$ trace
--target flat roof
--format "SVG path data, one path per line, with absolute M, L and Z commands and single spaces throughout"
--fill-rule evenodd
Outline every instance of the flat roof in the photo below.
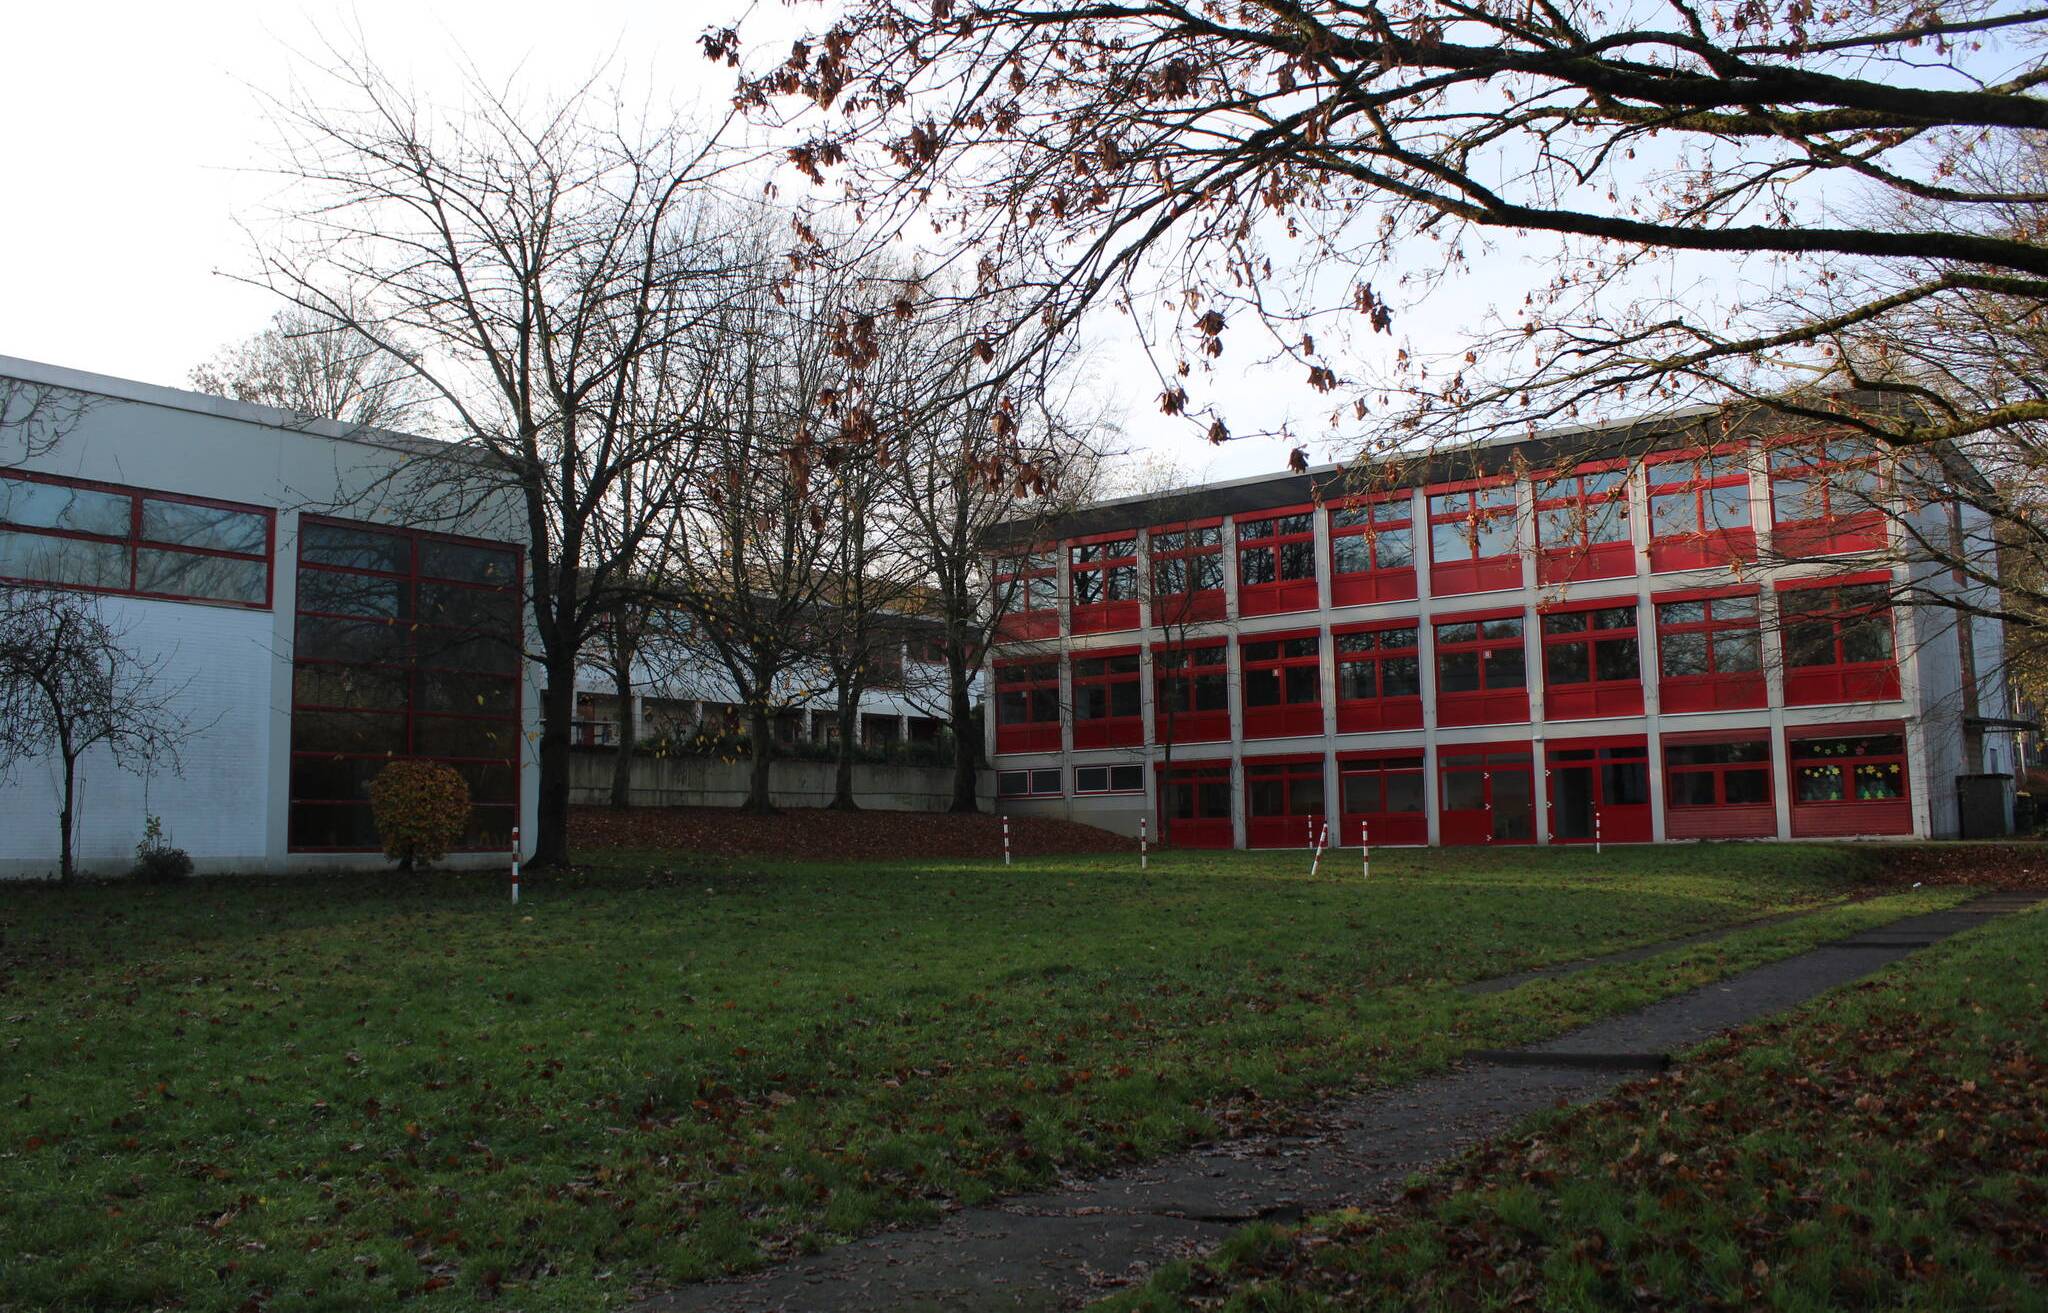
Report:
M 8 356 L 0 354 L 0 377 L 142 404 L 164 407 L 328 439 L 419 453 L 465 455 L 475 450 L 465 445 L 370 426 L 356 425 L 281 408 Z

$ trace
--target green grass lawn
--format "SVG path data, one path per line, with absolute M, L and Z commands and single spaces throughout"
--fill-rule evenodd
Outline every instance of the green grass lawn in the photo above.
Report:
M 502 876 L 211 881 L 175 888 L 0 889 L 0 1308 L 368 1308 L 427 1293 L 443 1308 L 504 1299 L 520 1309 L 593 1309 L 659 1284 L 709 1276 L 1084 1170 L 1159 1154 L 1230 1124 L 1257 1124 L 1323 1089 L 1414 1076 L 1466 1048 L 1547 1034 L 1833 935 L 1962 896 L 1931 889 L 1855 904 L 1664 958 L 1474 999 L 1454 984 L 1798 907 L 1838 904 L 1870 856 L 1857 848 L 1727 846 L 1565 851 L 1380 852 L 1364 884 L 1341 852 L 1310 882 L 1303 853 L 1160 856 L 1142 877 L 1130 857 L 829 867 L 709 862 L 677 854 L 621 854 L 567 880 L 531 879 L 523 906 L 507 906 Z
M 1127 1313 L 1188 1307 L 1270 1313 L 1333 1309 L 1880 1309 L 1991 1310 L 2048 1309 L 2048 952 L 2048 911 L 2015 916 L 1915 955 L 1876 978 L 1705 1046 L 1679 1071 L 1594 1105 L 1544 1115 L 1388 1208 L 1322 1217 L 1301 1228 L 1249 1227 L 1209 1263 L 1168 1268 L 1146 1288 L 1106 1302 Z

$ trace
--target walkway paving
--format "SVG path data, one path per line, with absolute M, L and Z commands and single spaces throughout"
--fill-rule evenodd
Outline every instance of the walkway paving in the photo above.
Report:
M 2043 894 L 1986 894 L 1954 910 L 1901 920 L 1513 1053 L 1477 1055 L 1445 1074 L 1331 1107 L 1313 1133 L 1212 1145 L 1107 1178 L 962 1211 L 926 1230 L 883 1234 L 744 1278 L 683 1288 L 644 1304 L 642 1313 L 695 1313 L 699 1311 L 1044 1310 L 1071 1308 L 1129 1282 L 1162 1262 L 1203 1252 L 1252 1219 L 1293 1217 L 1375 1197 L 1430 1166 L 1560 1100 L 1585 1101 L 1723 1030 L 1790 1008 L 1959 931 L 2034 904 Z

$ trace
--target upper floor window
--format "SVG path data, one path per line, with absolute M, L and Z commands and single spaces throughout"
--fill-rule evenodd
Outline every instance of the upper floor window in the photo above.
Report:
M 1547 717 L 1561 718 L 1640 714 L 1643 708 L 1635 606 L 1631 604 L 1547 613 L 1542 618 Z
M 1286 610 L 1311 609 L 1316 605 L 1313 515 L 1305 511 L 1236 522 L 1241 614 L 1268 614 Z
M 998 636 L 1005 638 L 1043 637 L 1057 632 L 1059 627 L 1058 560 L 1052 553 L 1040 553 L 1001 562 L 994 577 L 996 602 L 1003 614 L 998 626 Z
M 1654 570 L 1690 569 L 1724 564 L 1736 559 L 1755 559 L 1755 543 L 1750 510 L 1750 479 L 1745 457 L 1738 449 L 1697 456 L 1655 460 L 1647 466 L 1651 565 Z
M 1074 743 L 1076 749 L 1135 745 L 1143 741 L 1139 691 L 1140 661 L 1136 650 L 1101 655 L 1075 655 L 1073 659 Z
M 1241 639 L 1240 646 L 1245 707 L 1245 736 L 1254 737 L 1321 733 L 1321 667 L 1318 635 L 1312 633 L 1271 639 Z
M 1152 624 L 1163 627 L 1204 620 L 1221 619 L 1225 613 L 1223 598 L 1224 580 L 1220 523 L 1151 531 L 1149 547 L 1152 577 Z
M 1611 469 L 1577 473 L 1538 484 L 1535 489 L 1539 582 L 1548 583 L 1576 579 L 1614 577 L 1634 573 L 1629 530 L 1626 469 Z
M 1329 514 L 1333 606 L 1415 598 L 1412 498 L 1405 492 L 1332 507 Z
M 226 603 L 258 608 L 270 605 L 273 512 L 246 505 L 19 473 L 0 474 L 0 579 L 180 600 Z
M 1892 699 L 1900 695 L 1888 583 L 1860 581 L 1836 586 L 1783 586 L 1780 593 L 1780 630 L 1783 636 L 1786 702 L 1791 705 Z
M 1070 583 L 1075 608 L 1110 602 L 1135 601 L 1137 596 L 1136 538 L 1123 538 L 1108 541 L 1078 544 L 1070 548 Z
M 1060 669 L 1057 660 L 999 663 L 994 668 L 998 752 L 1057 751 L 1060 746 Z
M 1440 725 L 1519 722 L 1528 719 L 1523 616 L 1518 614 L 1438 623 L 1434 628 L 1439 721 Z
M 1440 594 L 1482 591 L 1519 586 L 1522 578 L 1515 529 L 1515 493 L 1512 481 L 1432 494 L 1428 499 L 1433 592 Z
M 1337 728 L 1339 733 L 1414 727 L 1422 725 L 1418 626 L 1412 623 L 1337 632 L 1334 636 L 1337 692 Z
M 1158 645 L 1153 651 L 1156 698 L 1154 718 L 1155 737 L 1159 743 L 1229 739 L 1229 674 L 1226 648 L 1222 643 L 1176 646 Z
M 1765 705 L 1766 693 L 1763 676 L 1758 596 L 1754 590 L 1738 593 L 1656 600 L 1661 705 L 1665 712 L 1712 710 Z
M 1884 546 L 1881 453 L 1867 441 L 1836 440 L 1822 444 L 1808 443 L 1779 446 L 1770 455 L 1774 550 L 1784 556 L 1821 555 L 1878 548 Z

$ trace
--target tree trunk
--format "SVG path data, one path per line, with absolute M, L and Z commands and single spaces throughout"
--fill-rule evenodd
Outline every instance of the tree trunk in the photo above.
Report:
M 750 758 L 750 782 L 749 795 L 742 808 L 744 812 L 757 815 L 771 815 L 776 813 L 771 791 L 773 748 L 770 717 L 764 701 L 755 698 L 749 709 Z
M 859 810 L 853 791 L 854 759 L 858 741 L 859 723 L 859 687 L 855 685 L 843 689 L 836 715 L 839 728 L 833 798 L 829 805 L 831 809 L 847 811 Z
M 75 765 L 76 757 L 67 744 L 63 747 L 64 777 L 63 797 L 60 815 L 60 880 L 69 883 L 74 875 L 73 828 L 75 789 Z
M 570 744 L 575 707 L 574 652 L 546 660 L 547 687 L 543 697 L 538 815 L 532 866 L 560 867 L 569 865 Z
M 953 813 L 979 813 L 975 763 L 977 744 L 973 741 L 971 697 L 965 662 L 958 650 L 948 650 L 950 719 L 954 742 L 952 801 L 949 810 Z
M 615 675 L 615 693 L 619 706 L 619 742 L 614 764 L 610 804 L 615 809 L 628 809 L 631 805 L 631 784 L 636 732 L 632 708 L 631 652 L 627 652 L 617 664 Z

